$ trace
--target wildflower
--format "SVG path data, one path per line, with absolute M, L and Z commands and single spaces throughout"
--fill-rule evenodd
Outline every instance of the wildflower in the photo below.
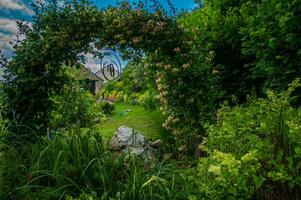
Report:
M 184 69 L 188 69 L 190 66 L 190 64 L 186 63 L 188 64 L 183 64 L 183 67 Z
M 166 64 L 164 68 L 166 68 L 164 69 L 168 71 L 169 70 L 172 68 L 170 64 L 167 65 Z
M 156 67 L 158 67 L 162 66 L 162 63 L 156 63 Z
M 220 175 L 221 173 L 221 167 L 220 166 L 210 165 L 208 169 L 208 173 L 209 172 L 215 175 Z
M 194 43 L 192 41 L 188 41 L 186 42 L 188 45 L 192 45 Z
M 178 53 L 179 52 L 182 50 L 178 47 L 177 47 L 173 50 Z
M 178 149 L 178 151 L 182 152 L 183 151 L 187 148 L 186 147 L 185 145 L 181 145 Z
M 180 71 L 179 70 L 178 68 L 174 68 L 173 67 L 172 72 L 176 73 Z

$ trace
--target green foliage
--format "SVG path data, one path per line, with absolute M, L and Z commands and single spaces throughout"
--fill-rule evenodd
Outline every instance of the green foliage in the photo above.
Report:
M 253 59 L 249 63 L 245 63 L 252 66 L 252 75 L 253 77 L 263 81 L 263 90 L 270 88 L 278 90 L 285 90 L 287 85 L 294 79 L 301 76 L 301 71 L 300 69 L 301 61 L 300 57 L 301 53 L 301 38 L 300 34 L 301 28 L 301 1 L 299 0 L 292 1 L 284 0 L 273 0 L 269 1 L 266 0 L 262 1 L 248 1 L 242 5 L 240 12 L 245 25 L 240 28 L 242 39 L 242 54 Z
M 301 183 L 300 174 L 301 170 L 300 155 L 301 113 L 301 109 L 294 109 L 289 104 L 291 98 L 290 96 L 296 87 L 301 87 L 300 82 L 295 81 L 286 93 L 281 93 L 279 96 L 269 90 L 268 94 L 268 98 L 264 99 L 251 100 L 247 105 L 238 105 L 232 108 L 225 106 L 218 112 L 218 123 L 207 126 L 208 136 L 202 145 L 202 149 L 208 153 L 208 158 L 202 158 L 200 161 L 198 182 L 201 190 L 209 199 L 234 198 L 248 199 L 256 195 L 257 198 L 269 197 L 276 199 L 299 199 Z
M 300 76 L 300 0 L 224 0 L 197 1 L 203 7 L 176 19 L 157 9 L 151 11 L 140 5 L 133 7 L 124 1 L 119 7 L 100 10 L 90 5 L 87 0 L 66 2 L 62 7 L 56 6 L 56 1 L 45 7 L 37 7 L 32 29 L 21 24 L 20 31 L 27 36 L 16 49 L 16 54 L 10 62 L 0 59 L 0 64 L 6 64 L 7 70 L 1 106 L 1 138 L 0 167 L 1 183 L 0 194 L 2 199 L 46 199 L 71 198 L 89 199 L 93 198 L 114 199 L 237 199 L 299 199 L 301 183 L 300 174 L 301 163 L 300 110 L 290 105 L 290 95 L 297 94 L 292 101 L 298 106 L 298 91 L 292 91 L 299 84 L 295 81 L 288 92 L 278 95 L 268 91 L 268 98 L 251 99 L 246 105 L 238 105 L 246 102 L 247 96 L 263 97 L 266 90 L 284 91 L 292 80 Z M 125 59 L 144 57 L 141 67 L 129 68 L 120 80 L 107 85 L 108 96 L 122 97 L 123 101 L 143 104 L 149 109 L 156 105 L 155 94 L 160 102 L 162 111 L 168 116 L 163 126 L 171 132 L 173 148 L 180 158 L 191 156 L 204 139 L 202 149 L 208 156 L 200 159 L 197 177 L 188 170 L 179 170 L 179 165 L 172 163 L 156 162 L 153 168 L 148 168 L 138 159 L 132 158 L 125 167 L 122 156 L 112 160 L 112 154 L 104 152 L 96 124 L 104 118 L 101 107 L 109 114 L 110 108 L 106 105 L 99 105 L 91 95 L 74 87 L 66 87 L 71 81 L 65 68 L 77 65 L 82 59 L 82 54 L 91 51 L 91 44 L 98 49 L 109 47 L 120 52 Z M 230 105 L 221 106 L 222 102 L 233 100 Z M 143 80 L 145 72 L 150 80 Z M 157 88 L 151 87 L 154 81 Z M 219 109 L 217 118 L 214 113 Z
M 77 54 L 88 46 L 84 44 L 92 39 L 88 37 L 76 36 L 79 41 L 73 43 L 68 42 L 66 33 L 64 28 L 60 26 L 60 22 L 69 23 L 68 20 L 62 19 L 62 16 L 68 16 L 69 20 L 74 19 L 74 14 L 72 17 L 72 9 L 66 7 L 59 18 L 58 10 L 56 6 L 49 6 L 48 9 L 41 8 L 37 8 L 36 18 L 32 28 L 21 29 L 20 32 L 26 34 L 26 38 L 17 46 L 16 53 L 12 60 L 7 66 L 6 83 L 4 84 L 5 104 L 2 114 L 11 124 L 15 123 L 19 126 L 27 126 L 36 131 L 44 135 L 47 133 L 48 124 L 50 120 L 50 114 L 53 108 L 53 103 L 51 100 L 51 95 L 61 93 L 64 84 L 68 82 L 68 78 L 63 67 L 63 62 L 70 63 L 74 62 L 77 58 Z M 93 13 L 94 9 L 85 7 L 77 7 L 78 12 L 88 11 Z M 63 53 L 65 48 L 70 49 L 78 46 L 79 51 L 73 51 L 69 53 Z M 78 25 L 85 22 L 88 16 L 83 16 L 77 21 Z M 32 142 L 38 141 L 37 135 L 30 136 Z M 45 25 L 52 20 L 56 20 L 58 24 Z M 28 132 L 23 133 L 20 129 L 19 136 L 28 135 Z M 17 127 L 13 125 L 9 128 Z M 81 3 L 87 5 L 84 1 Z M 15 132 L 18 130 L 10 130 Z
M 184 14 L 178 17 L 178 24 L 186 31 L 183 39 L 184 45 L 174 50 L 179 53 L 181 60 L 177 60 L 177 56 L 171 61 L 164 57 L 153 67 L 158 73 L 157 83 L 162 109 L 170 116 L 164 125 L 171 130 L 180 154 L 191 154 L 196 146 L 193 142 L 204 136 L 204 123 L 214 121 L 214 113 L 224 101 L 230 101 L 234 98 L 239 103 L 245 103 L 248 96 L 252 95 L 262 97 L 267 89 L 272 89 L 276 91 L 284 91 L 289 83 L 301 76 L 300 58 L 299 54 L 301 48 L 300 43 L 299 24 L 301 20 L 300 9 L 300 1 L 288 1 L 228 0 L 224 1 L 216 0 L 198 1 L 204 6 L 189 13 Z
M 68 195 L 66 196 L 66 200 L 97 200 L 97 196 L 96 196 L 93 194 L 89 195 L 91 194 L 82 193 L 78 198 L 73 198 L 73 197 Z M 103 198 L 101 199 L 103 200 Z
M 140 68 L 135 69 L 133 74 L 125 72 L 125 82 L 113 83 L 115 88 L 123 88 L 119 95 L 117 89 L 112 91 L 114 96 L 122 96 L 125 101 L 136 103 L 140 95 L 151 97 L 145 99 L 146 107 L 152 107 L 155 101 L 152 97 L 154 92 L 158 90 L 158 98 L 161 104 L 161 108 L 169 117 L 164 126 L 172 131 L 172 136 L 180 157 L 192 154 L 198 145 L 198 141 L 205 135 L 204 126 L 206 122 L 214 121 L 214 113 L 223 101 L 236 97 L 239 103 L 246 101 L 246 97 L 253 93 L 261 97 L 266 89 L 284 90 L 287 84 L 300 75 L 300 36 L 298 27 L 300 22 L 300 0 L 290 1 L 231 0 L 223 1 L 216 0 L 198 1 L 203 6 L 190 13 L 184 14 L 177 19 L 173 18 L 157 9 L 151 11 L 141 5 L 134 7 L 125 2 L 118 7 L 99 10 L 84 1 L 74 1 L 59 8 L 51 4 L 45 8 L 38 8 L 35 20 L 31 29 L 27 27 L 22 31 L 26 34 L 26 38 L 16 50 L 16 55 L 7 67 L 10 74 L 4 87 L 5 103 L 2 115 L 12 124 L 24 125 L 36 130 L 44 129 L 37 132 L 46 134 L 54 104 L 51 97 L 62 93 L 63 85 L 69 80 L 62 65 L 75 66 L 82 58 L 81 53 L 88 53 L 92 44 L 99 49 L 105 46 L 119 50 L 124 58 L 146 57 L 142 61 L 143 70 L 147 68 L 151 82 L 156 81 L 157 88 L 150 93 L 138 95 L 131 91 L 146 91 L 145 82 L 142 78 Z
M 198 168 L 198 177 L 196 181 L 199 187 L 199 189 L 204 195 L 207 199 L 250 199 L 258 187 L 262 184 L 263 180 L 261 177 L 257 177 L 256 174 L 258 173 L 261 166 L 258 162 L 256 151 L 252 151 L 237 159 L 235 156 L 230 153 L 225 153 L 215 150 L 210 154 L 208 158 L 201 158 Z
M 157 109 L 158 105 L 158 101 L 156 99 L 157 91 L 154 89 L 149 89 L 151 90 L 146 90 L 143 94 L 138 97 L 138 101 L 145 109 L 149 111 L 153 111 Z
M 115 106 L 113 103 L 107 102 L 100 102 L 100 105 L 101 109 L 105 115 L 109 116 L 112 115 L 113 110 L 114 112 Z
M 6 149 L 1 157 L 1 166 L 4 166 L 3 178 L 3 198 L 18 199 L 22 198 L 35 199 L 57 199 L 67 194 L 77 196 L 83 192 L 88 193 L 96 191 L 99 196 L 108 191 L 108 195 L 115 198 L 121 197 L 125 199 L 162 197 L 164 199 L 183 199 L 184 193 L 176 194 L 181 190 L 174 189 L 175 185 L 182 189 L 182 181 L 175 181 L 178 175 L 174 175 L 167 169 L 172 169 L 170 166 L 166 168 L 168 173 L 164 174 L 162 165 L 158 164 L 156 170 L 146 173 L 142 166 L 133 161 L 129 171 L 120 167 L 120 162 L 113 160 L 111 156 L 105 157 L 102 151 L 97 153 L 98 148 L 90 148 L 90 142 L 95 136 L 87 136 L 81 127 L 89 126 L 98 112 L 91 98 L 80 91 L 64 92 L 65 85 L 71 83 L 64 67 L 72 67 L 78 64 L 82 57 L 81 54 L 89 52 L 91 43 L 99 50 L 105 46 L 120 50 L 126 58 L 131 58 L 140 55 L 156 54 L 161 52 L 165 55 L 173 56 L 173 48 L 180 45 L 183 40 L 178 39 L 182 32 L 176 25 L 174 20 L 160 11 L 151 11 L 139 6 L 133 8 L 127 3 L 123 3 L 120 7 L 103 10 L 99 10 L 83 0 L 65 4 L 61 7 L 56 6 L 55 2 L 45 7 L 36 7 L 37 12 L 31 29 L 26 29 L 26 38 L 16 50 L 15 55 L 12 60 L 7 66 L 8 72 L 4 89 L 4 109 L 0 112 L 8 123 L 9 130 L 6 135 L 11 137 L 5 140 Z M 143 183 L 147 182 L 151 176 L 156 176 L 159 181 L 151 181 L 143 187 Z M 87 116 L 80 119 L 81 107 Z M 98 140 L 92 145 L 101 146 Z M 160 180 L 168 180 L 171 184 L 166 183 Z
M 129 162 L 129 166 L 128 171 L 126 174 L 125 180 L 121 181 L 119 180 L 115 186 L 119 188 L 110 196 L 110 192 L 104 193 L 101 197 L 101 199 L 108 200 L 114 200 L 147 199 L 184 199 L 188 198 L 189 194 L 195 194 L 192 192 L 196 189 L 188 182 L 185 172 L 178 168 L 177 163 L 157 163 L 153 168 L 145 170 L 144 164 L 139 159 L 132 157 Z M 87 197 L 93 197 L 93 193 L 92 195 Z
M 14 157 L 10 154 L 9 159 L 12 165 L 10 167 L 22 169 L 14 171 L 9 167 L 3 174 L 10 177 L 3 177 L 7 180 L 11 179 L 14 183 L 13 187 L 7 188 L 5 193 L 3 194 L 6 199 L 19 199 L 25 197 L 31 199 L 51 199 L 58 198 L 67 192 L 79 192 L 80 188 L 86 188 L 93 183 L 102 184 L 103 179 L 97 177 L 103 175 L 101 164 L 104 153 L 102 146 L 100 135 L 94 133 L 90 130 L 77 129 L 77 132 L 72 131 L 63 133 L 50 139 L 44 138 L 40 143 L 16 151 L 12 146 L 7 153 L 17 153 Z M 21 152 L 31 154 L 27 164 L 22 166 L 22 160 L 18 154 Z M 9 161 L 7 157 L 5 161 Z M 8 166 L 6 162 L 4 166 Z
M 119 102 L 142 105 L 146 109 L 151 111 L 156 110 L 158 103 L 156 99 L 157 92 L 155 88 L 155 84 L 150 72 L 145 66 L 141 64 L 130 64 L 126 67 L 121 75 L 120 79 L 116 81 L 112 81 L 105 84 L 101 92 L 103 97 L 108 99 L 115 98 Z
M 54 104 L 54 108 L 51 114 L 50 128 L 54 130 L 58 128 L 91 128 L 96 125 L 105 120 L 105 116 L 106 112 L 111 111 L 107 109 L 109 109 L 102 104 L 98 103 L 91 93 L 85 90 L 80 88 L 76 85 L 70 85 L 65 87 L 61 95 L 53 96 L 51 97 Z

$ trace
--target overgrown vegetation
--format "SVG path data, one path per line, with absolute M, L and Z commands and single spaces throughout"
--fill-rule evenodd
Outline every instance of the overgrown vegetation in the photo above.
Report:
M 134 6 L 124 1 L 119 6 L 100 10 L 93 6 L 87 0 L 65 2 L 61 7 L 55 0 L 46 5 L 42 1 L 34 5 L 36 13 L 32 27 L 18 22 L 19 34 L 25 34 L 26 38 L 15 45 L 15 54 L 10 61 L 1 56 L 0 63 L 6 69 L 5 79 L 0 86 L 0 199 L 106 199 L 110 200 L 159 199 L 301 199 L 301 182 L 301 112 L 300 108 L 301 44 L 301 0 L 218 0 L 196 1 L 201 5 L 194 10 L 175 16 L 165 13 L 155 0 L 153 8 L 145 7 L 142 3 Z M 126 155 L 113 153 L 106 149 L 102 137 L 108 129 L 114 129 L 122 123 L 109 103 L 99 102 L 72 79 L 66 68 L 79 67 L 84 59 L 82 55 L 103 47 L 109 47 L 120 52 L 124 58 L 134 60 L 118 81 L 108 83 L 103 90 L 103 97 L 129 103 L 144 105 L 147 109 L 156 110 L 148 115 L 149 119 L 164 118 L 158 110 L 159 106 L 167 120 L 162 124 L 169 134 L 169 138 L 162 138 L 169 148 L 164 149 L 151 164 L 136 156 L 125 159 Z M 131 116 L 137 126 L 139 118 Z M 131 113 L 123 109 L 124 115 Z
M 248 96 L 264 97 L 267 89 L 271 89 L 279 92 L 287 89 L 287 85 L 301 75 L 300 66 L 300 43 L 299 25 L 300 21 L 300 1 L 267 0 L 237 0 L 209 0 L 204 3 L 202 8 L 186 14 L 178 19 L 179 24 L 190 34 L 189 54 L 193 56 L 191 63 L 184 65 L 177 66 L 178 75 L 172 75 L 169 67 L 165 67 L 161 76 L 161 99 L 171 104 L 165 109 L 171 114 L 167 126 L 175 127 L 174 132 L 179 142 L 186 141 L 188 136 L 195 138 L 199 135 L 205 135 L 203 127 L 206 122 L 215 122 L 215 112 L 224 101 L 244 103 Z M 182 149 L 189 149 L 189 141 Z M 177 124 L 178 119 L 182 122 Z M 175 110 L 175 112 L 170 113 L 171 110 Z

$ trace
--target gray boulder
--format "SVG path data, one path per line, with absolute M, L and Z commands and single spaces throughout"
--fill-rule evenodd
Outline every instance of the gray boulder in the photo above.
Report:
M 152 160 L 155 158 L 154 155 L 154 151 L 160 147 L 163 141 L 159 140 L 154 142 L 149 142 L 148 139 L 143 136 L 142 133 L 125 126 L 122 126 L 117 129 L 117 131 L 112 138 L 109 143 L 109 149 L 113 151 L 122 152 L 131 155 L 139 156 L 147 160 Z

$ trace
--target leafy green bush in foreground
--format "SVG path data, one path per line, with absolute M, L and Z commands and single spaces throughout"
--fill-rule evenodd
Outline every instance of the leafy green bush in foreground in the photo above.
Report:
M 252 100 L 245 106 L 239 105 L 232 108 L 225 106 L 218 112 L 218 123 L 207 126 L 208 136 L 201 148 L 207 152 L 208 157 L 200 159 L 198 170 L 199 172 L 196 181 L 199 186 L 200 191 L 204 194 L 207 199 L 249 199 L 253 197 L 257 199 L 299 199 L 301 195 L 300 191 L 301 183 L 301 109 L 294 109 L 289 103 L 291 94 L 295 87 L 300 86 L 299 82 L 294 82 L 286 94 L 277 95 L 272 92 L 268 92 L 268 99 L 262 99 Z

